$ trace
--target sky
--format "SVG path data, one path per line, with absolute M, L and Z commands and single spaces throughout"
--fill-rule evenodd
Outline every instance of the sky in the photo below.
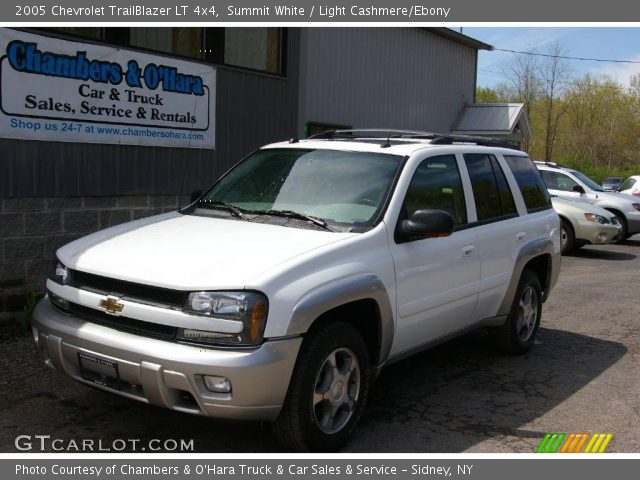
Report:
M 568 56 L 639 61 L 639 64 L 626 64 L 603 62 L 568 60 L 574 76 L 581 76 L 587 73 L 595 75 L 609 75 L 623 85 L 628 87 L 630 75 L 640 72 L 640 28 L 597 27 L 560 27 L 556 28 L 528 27 L 463 27 L 463 33 L 498 48 L 525 51 L 534 48 L 542 53 L 554 42 L 559 42 Z M 496 51 L 479 51 L 477 86 L 482 87 L 491 87 L 506 81 L 502 73 L 516 54 Z

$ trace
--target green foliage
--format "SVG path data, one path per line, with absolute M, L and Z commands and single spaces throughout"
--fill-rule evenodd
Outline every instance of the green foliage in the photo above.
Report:
M 25 301 L 22 312 L 18 313 L 17 319 L 18 325 L 25 331 L 29 331 L 31 327 L 31 322 L 33 313 L 38 302 L 44 295 L 40 294 L 33 289 L 32 289 L 25 295 Z
M 597 77 L 586 75 L 568 81 L 562 93 L 555 101 L 556 111 L 561 112 L 555 124 L 555 138 L 553 138 L 552 161 L 578 169 L 598 182 L 609 176 L 627 177 L 640 174 L 640 75 L 630 80 L 630 89 L 605 76 Z M 535 160 L 543 160 L 545 156 L 546 126 L 546 97 L 540 93 L 530 101 L 529 116 L 533 136 L 526 149 Z M 515 101 L 524 102 L 513 89 L 506 93 L 503 84 L 494 89 L 483 87 L 478 99 L 489 99 L 493 102 Z
M 502 101 L 499 97 L 499 95 L 497 91 L 489 87 L 478 87 L 476 93 L 476 103 L 496 103 Z

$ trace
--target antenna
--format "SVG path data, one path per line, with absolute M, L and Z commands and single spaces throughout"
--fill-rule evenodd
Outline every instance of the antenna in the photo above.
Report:
M 383 144 L 382 144 L 380 148 L 387 148 L 391 146 L 390 141 L 391 136 L 392 132 L 391 129 L 388 133 L 386 140 L 387 141 Z

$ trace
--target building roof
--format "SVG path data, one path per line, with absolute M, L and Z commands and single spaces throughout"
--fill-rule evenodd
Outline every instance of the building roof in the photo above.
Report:
M 531 138 L 531 131 L 527 114 L 522 103 L 484 103 L 466 105 L 453 127 L 452 134 L 483 135 L 509 135 L 515 132 L 516 127 L 520 127 L 522 133 L 525 138 Z
M 446 27 L 428 27 L 423 29 L 453 41 L 478 50 L 487 50 L 491 51 L 495 48 L 490 45 Z

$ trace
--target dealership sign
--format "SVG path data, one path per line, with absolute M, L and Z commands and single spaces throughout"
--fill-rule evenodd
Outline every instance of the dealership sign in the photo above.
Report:
M 216 72 L 213 67 L 199 63 L 100 45 L 63 40 L 0 28 L 0 137 L 30 140 L 124 144 L 195 148 L 215 148 L 215 88 Z

